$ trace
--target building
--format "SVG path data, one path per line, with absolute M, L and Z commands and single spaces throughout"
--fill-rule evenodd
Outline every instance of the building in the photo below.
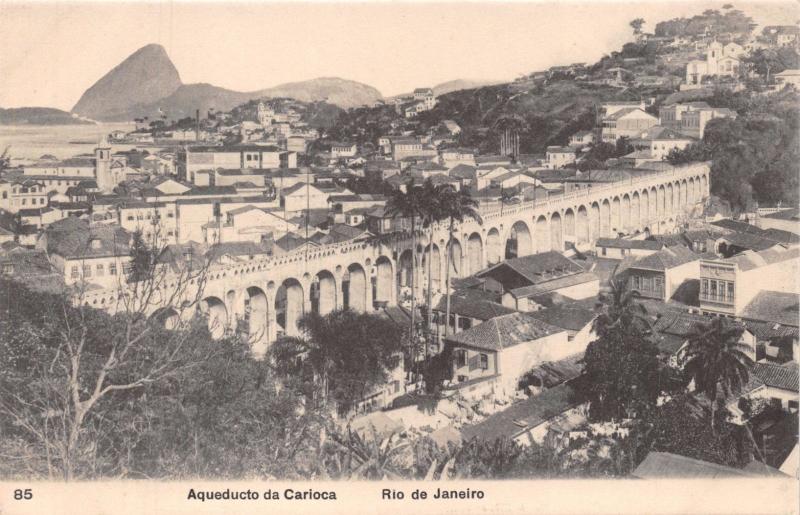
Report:
M 738 116 L 736 112 L 726 108 L 712 108 L 705 102 L 690 102 L 688 103 L 679 103 L 662 106 L 659 110 L 659 125 L 676 131 L 686 136 L 699 139 L 703 138 L 706 125 L 710 121 L 717 118 L 727 118 L 734 119 Z
M 645 130 L 650 128 L 658 123 L 658 119 L 640 108 L 629 108 L 617 109 L 610 115 L 603 118 L 602 122 L 601 141 L 615 143 L 620 137 L 635 138 Z
M 686 71 L 685 84 L 688 86 L 701 86 L 704 78 L 708 76 L 721 76 L 738 77 L 740 66 L 740 58 L 744 52 L 744 48 L 736 43 L 730 42 L 724 45 L 718 41 L 714 41 L 707 47 L 705 60 L 694 60 L 689 62 L 686 66 Z
M 497 295 L 477 289 L 467 289 L 457 290 L 450 295 L 450 317 L 448 323 L 449 329 L 447 334 L 455 334 L 499 316 L 511 314 L 516 311 L 497 302 Z M 433 309 L 434 321 L 437 333 L 440 339 L 444 336 L 444 331 L 447 309 L 447 300 L 445 296 L 441 296 Z M 436 280 L 435 289 L 440 286 Z
M 248 205 L 227 211 L 223 217 L 203 225 L 203 243 L 207 244 L 237 242 L 251 242 L 257 244 L 278 239 L 288 232 L 298 231 L 300 226 L 282 217 L 283 213 Z
M 525 313 L 512 313 L 497 317 L 445 338 L 445 347 L 452 357 L 452 381 L 454 386 L 465 384 L 473 385 L 485 381 L 480 390 L 484 392 L 490 391 L 496 398 L 503 399 L 511 397 L 517 389 L 517 384 L 524 373 L 545 361 L 555 361 L 584 350 L 574 342 L 568 342 L 568 335 L 565 330 L 549 325 Z
M 218 168 L 233 169 L 250 169 L 297 168 L 297 153 L 285 151 L 273 146 L 245 145 L 236 145 L 224 147 L 190 147 L 178 153 L 178 169 L 180 179 L 195 183 L 196 173 L 202 170 L 214 170 Z
M 476 274 L 476 277 L 486 280 L 486 290 L 498 293 L 504 306 L 520 311 L 533 311 L 542 306 L 536 302 L 536 297 L 556 293 L 572 299 L 579 300 L 595 297 L 599 291 L 599 279 L 594 273 L 585 271 L 579 264 L 555 251 L 541 253 L 518 258 L 508 259 Z
M 434 158 L 438 156 L 438 151 L 434 148 L 424 144 L 418 138 L 408 137 L 401 137 L 395 138 L 390 138 L 392 159 L 398 162 L 410 157 L 430 157 Z
M 583 130 L 585 131 L 580 131 L 570 136 L 569 146 L 581 148 L 595 142 L 595 132 L 591 130 Z
M 765 230 L 774 229 L 788 232 L 796 234 L 800 234 L 800 209 L 796 208 L 789 208 L 764 215 L 758 217 L 757 222 L 758 227 Z
M 630 290 L 638 292 L 642 297 L 655 299 L 665 302 L 671 299 L 676 292 L 687 280 L 698 278 L 700 257 L 685 246 L 679 245 L 671 247 L 667 247 L 650 255 L 638 259 L 629 265 L 626 271 Z
M 600 257 L 614 259 L 623 259 L 627 257 L 642 257 L 651 255 L 665 248 L 664 242 L 638 239 L 638 240 L 619 238 L 598 238 L 595 244 L 596 254 Z
M 440 163 L 448 169 L 451 169 L 459 165 L 476 166 L 475 156 L 476 152 L 472 149 L 460 148 L 448 148 L 440 151 Z
M 562 168 L 564 166 L 575 162 L 576 158 L 576 154 L 575 149 L 569 146 L 565 147 L 557 146 L 548 146 L 546 150 L 546 167 L 552 169 Z
M 331 144 L 331 158 L 334 159 L 353 157 L 357 154 L 358 150 L 357 145 L 354 143 L 335 142 Z
M 589 343 L 596 340 L 597 336 L 593 329 L 593 323 L 597 315 L 595 312 L 576 303 L 565 303 L 530 312 L 529 315 L 534 318 L 552 326 L 566 330 L 568 335 L 568 342 L 574 342 L 577 348 L 581 348 L 581 354 Z
M 580 397 L 578 390 L 568 382 L 546 390 L 539 394 L 514 404 L 500 412 L 491 415 L 479 423 L 464 426 L 461 431 L 463 440 L 477 439 L 492 442 L 499 438 L 507 438 L 525 447 L 535 443 L 542 444 L 549 430 L 555 426 L 567 430 L 577 427 L 587 422 L 587 402 Z
M 639 151 L 643 151 L 647 161 L 660 161 L 665 160 L 672 150 L 683 150 L 696 141 L 694 138 L 671 128 L 656 125 L 644 131 L 638 137 L 631 139 L 631 144 Z M 627 154 L 623 159 L 628 158 Z M 686 116 L 685 120 L 690 117 Z M 702 125 L 704 130 L 705 124 Z
M 401 171 L 401 167 L 398 162 L 390 160 L 370 160 L 365 163 L 364 168 L 364 175 L 368 180 L 383 181 L 395 175 L 400 175 Z
M 321 190 L 317 187 L 308 183 L 298 183 L 291 187 L 284 189 L 281 193 L 281 207 L 288 212 L 297 212 L 310 209 L 328 209 L 328 204 L 329 194 Z
M 776 82 L 775 89 L 778 90 L 785 88 L 787 86 L 791 86 L 796 89 L 800 89 L 800 69 L 788 69 L 774 75 L 774 78 Z
M 700 294 L 700 308 L 705 312 L 740 317 L 747 306 L 763 290 L 788 293 L 795 293 L 799 291 L 797 283 L 800 271 L 800 247 L 787 248 L 781 245 L 776 245 L 760 252 L 749 250 L 728 258 L 702 259 L 699 264 Z
M 96 285 L 105 288 L 117 288 L 121 282 L 125 283 L 125 276 L 130 258 L 130 233 L 118 226 L 92 225 L 85 220 L 71 217 L 56 222 L 47 227 L 36 243 L 37 249 L 46 251 L 53 266 L 62 276 L 66 285 L 78 284 L 82 286 Z
M 649 480 L 664 480 L 719 479 L 727 479 L 765 477 L 769 474 L 734 468 L 667 452 L 659 452 L 651 451 L 631 474 L 635 478 Z
M 424 107 L 424 110 L 429 110 L 433 108 L 436 104 L 436 98 L 434 93 L 431 88 L 416 88 L 413 93 L 414 101 L 421 102 Z

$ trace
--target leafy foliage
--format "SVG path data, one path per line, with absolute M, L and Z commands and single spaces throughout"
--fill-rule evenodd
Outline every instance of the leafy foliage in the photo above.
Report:
M 300 391 L 324 406 L 329 398 L 334 401 L 339 409 L 345 412 L 377 386 L 386 382 L 389 371 L 399 365 L 399 354 L 402 348 L 402 332 L 391 320 L 373 314 L 359 313 L 349 310 L 338 310 L 323 316 L 313 313 L 302 316 L 298 324 L 304 337 L 286 337 L 278 340 L 270 348 L 270 357 L 279 376 L 296 382 Z
M 584 358 L 584 379 L 578 385 L 590 402 L 590 417 L 594 420 L 609 420 L 627 418 L 646 412 L 654 407 L 661 390 L 665 371 L 658 357 L 658 350 L 651 338 L 651 332 L 644 307 L 636 301 L 636 294 L 613 282 L 612 293 L 606 297 L 604 306 L 594 323 L 594 329 L 599 338 L 588 345 Z

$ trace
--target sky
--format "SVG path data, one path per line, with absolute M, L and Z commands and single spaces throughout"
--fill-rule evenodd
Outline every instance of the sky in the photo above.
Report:
M 725 2 L 683 1 L 620 3 L 606 1 L 429 3 L 425 2 L 310 3 L 154 2 L 28 3 L 0 0 L 0 107 L 45 106 L 69 110 L 87 88 L 135 50 L 149 43 L 163 44 L 185 83 L 205 82 L 240 91 L 252 91 L 291 81 L 334 76 L 366 83 L 389 96 L 459 78 L 509 81 L 520 75 L 559 64 L 592 62 L 633 38 L 628 22 L 640 16 L 646 20 L 645 30 L 652 31 L 658 21 L 697 14 L 708 8 L 720 8 Z M 800 16 L 797 3 L 765 1 L 743 3 L 730 1 L 761 24 L 794 23 Z

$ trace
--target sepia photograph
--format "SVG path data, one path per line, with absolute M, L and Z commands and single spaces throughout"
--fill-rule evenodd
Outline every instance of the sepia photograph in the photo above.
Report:
M 800 331 L 800 11 L 797 2 L 614 1 L 522 2 L 38 2 L 0 1 L 0 513 L 167 513 L 153 502 L 163 498 L 176 513 L 298 512 L 532 513 L 555 513 L 626 513 L 635 498 L 640 513 L 754 513 L 752 504 L 703 505 L 702 492 L 731 484 L 763 513 L 797 513 Z M 675 480 L 694 485 L 649 495 L 624 494 Z M 119 504 L 112 493 L 86 494 L 101 483 L 136 504 Z

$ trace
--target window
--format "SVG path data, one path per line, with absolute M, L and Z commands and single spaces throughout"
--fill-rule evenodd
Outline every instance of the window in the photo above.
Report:
M 116 274 L 117 276 L 117 267 L 116 263 L 111 263 L 109 266 L 109 275 L 115 276 Z
M 174 213 L 172 212 L 168 212 L 167 215 L 168 218 L 172 218 L 174 217 Z
M 459 328 L 463 330 L 470 329 L 471 327 L 471 323 L 472 323 L 471 319 L 464 317 L 463 317 L 459 319 Z
M 70 277 L 74 279 L 79 277 L 79 271 L 78 266 L 72 266 L 70 272 Z
M 602 252 L 600 253 L 604 256 L 608 255 L 607 254 L 607 249 L 604 247 L 602 247 Z
M 8 195 L 6 191 L 5 190 L 2 194 L 2 198 L 5 199 L 9 198 L 8 197 Z
M 480 367 L 483 371 L 488 369 L 488 355 L 481 352 L 480 357 Z
M 83 276 L 86 277 L 91 277 L 91 266 L 89 265 L 83 265 Z
M 21 205 L 26 205 L 26 200 L 28 199 L 23 198 L 21 201 Z
M 734 300 L 734 283 L 732 282 L 728 282 L 727 285 L 727 300 L 731 302 L 735 301 Z
M 134 220 L 134 216 L 132 215 L 128 215 L 127 218 L 128 221 L 132 221 Z
M 663 291 L 664 286 L 662 277 L 655 277 L 654 280 L 654 291 Z
M 780 398 L 771 397 L 769 402 L 771 406 L 778 408 L 782 408 L 782 402 Z
M 95 273 L 96 271 L 96 276 L 103 276 L 104 274 L 104 265 L 102 264 L 98 264 L 97 263 Z
M 460 349 L 455 351 L 455 358 L 456 368 L 460 368 L 466 365 L 467 359 L 467 351 Z
M 790 411 L 797 412 L 799 407 L 798 402 L 799 401 L 793 400 L 789 400 L 788 403 L 788 407 Z
M 2 273 L 5 275 L 9 275 L 13 274 L 13 270 L 14 266 L 13 263 L 4 263 L 2 267 Z

